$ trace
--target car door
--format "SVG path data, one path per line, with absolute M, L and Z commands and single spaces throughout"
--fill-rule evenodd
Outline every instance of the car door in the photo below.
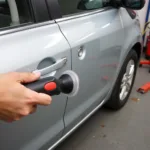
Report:
M 0 3 L 0 7 L 4 7 L 0 11 L 0 73 L 15 72 L 13 71 L 24 72 L 31 72 L 37 70 L 43 69 L 52 65 L 55 64 L 56 68 L 53 72 L 49 72 L 44 76 L 41 77 L 43 78 L 46 76 L 55 76 L 57 79 L 64 71 L 72 69 L 71 68 L 70 48 L 66 40 L 60 31 L 58 26 L 53 20 L 49 21 L 49 17 L 45 1 L 34 0 L 30 2 L 31 1 L 26 0 L 8 0 Z M 59 139 L 62 135 L 64 128 L 63 116 L 67 100 L 67 96 L 62 95 L 60 96 L 54 96 L 52 104 L 50 106 L 46 107 L 39 106 L 37 112 L 34 114 L 24 118 L 21 120 L 10 124 L 0 121 L 0 150 L 31 150 L 46 149 Z M 64 58 L 66 58 L 68 62 L 64 62 Z M 9 2 L 13 2 L 10 4 Z
M 68 0 L 58 0 L 61 10 L 62 14 L 62 18 L 56 20 L 62 32 L 70 44 L 72 51 L 72 70 L 76 72 L 79 76 L 80 82 L 80 90 L 78 94 L 74 97 L 68 99 L 66 110 L 64 118 L 66 127 L 64 133 L 68 132 L 72 128 L 78 123 L 89 113 L 97 106 L 101 103 L 111 88 L 117 73 L 119 67 L 122 48 L 124 37 L 124 31 L 119 12 L 119 9 L 114 9 L 109 7 L 109 1 L 97 0 L 76 0 L 72 1 Z

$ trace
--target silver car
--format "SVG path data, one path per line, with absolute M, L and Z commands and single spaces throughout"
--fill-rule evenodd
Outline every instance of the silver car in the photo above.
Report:
M 123 107 L 127 101 L 133 85 L 142 49 L 142 36 L 140 30 L 140 25 L 137 13 L 131 9 L 140 9 L 144 6 L 145 0 L 0 0 L 0 73 L 4 73 L 13 71 L 26 72 L 40 71 L 42 74 L 42 80 L 51 77 L 58 79 L 64 74 L 73 74 L 72 78 L 76 74 L 76 79 L 73 86 L 75 91 L 72 95 L 63 93 L 53 96 L 53 100 L 51 105 L 47 107 L 43 107 L 39 106 L 38 111 L 34 114 L 19 121 L 9 124 L 2 122 L 0 124 L 0 150 L 49 150 L 53 149 L 76 129 L 95 112 L 104 105 L 112 109 L 117 110 Z

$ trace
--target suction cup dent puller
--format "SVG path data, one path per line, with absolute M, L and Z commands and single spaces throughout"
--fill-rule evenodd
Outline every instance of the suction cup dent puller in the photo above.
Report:
M 25 84 L 23 85 L 30 89 L 39 93 L 44 93 L 48 94 L 52 96 L 56 95 L 60 95 L 61 93 L 65 94 L 70 97 L 74 96 L 78 93 L 79 87 L 79 79 L 76 73 L 72 71 L 67 71 L 65 72 L 61 75 L 59 79 L 57 79 L 54 77 L 47 77 L 34 82 L 27 84 Z
M 75 97 L 73 96 L 77 95 L 78 91 L 79 91 L 79 87 L 80 83 L 78 75 L 74 72 L 69 70 L 65 72 L 64 72 L 60 78 L 60 79 L 64 79 L 62 81 L 62 85 L 65 85 L 69 91 L 70 88 L 70 91 L 66 92 L 64 93 L 67 94 L 68 97 Z M 71 87 L 71 83 L 70 85 L 71 81 L 73 84 L 72 89 Z M 65 77 L 69 77 L 67 79 L 69 80 L 65 80 Z M 65 89 L 64 87 L 63 89 Z

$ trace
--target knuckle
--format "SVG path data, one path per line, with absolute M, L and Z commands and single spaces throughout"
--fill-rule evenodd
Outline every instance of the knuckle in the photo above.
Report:
M 32 92 L 30 89 L 25 88 L 24 91 L 25 89 L 24 93 L 25 101 L 29 102 L 33 102 L 31 101 L 35 100 L 36 96 L 33 90 Z
M 33 99 L 33 95 L 31 94 L 27 94 L 26 97 L 27 102 L 31 102 Z
M 19 75 L 18 73 L 18 78 L 23 82 L 27 80 L 34 78 L 33 77 L 32 73 L 20 73 Z
M 33 78 L 33 73 L 26 73 L 26 77 L 30 79 L 31 78 Z
M 35 95 L 30 93 L 29 95 L 28 93 L 27 99 L 27 103 L 30 103 L 28 104 L 35 102 L 36 100 L 36 96 Z
M 30 73 L 25 73 L 24 76 L 26 78 L 30 78 L 31 77 Z
M 22 116 L 28 116 L 30 113 L 31 112 L 27 109 L 25 109 L 21 111 L 20 114 Z

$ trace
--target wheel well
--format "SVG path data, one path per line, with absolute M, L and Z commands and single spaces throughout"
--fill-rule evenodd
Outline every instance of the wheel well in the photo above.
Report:
M 141 48 L 142 48 L 141 43 L 137 43 L 131 48 L 136 51 L 137 54 L 139 59 L 140 59 L 142 53 Z

